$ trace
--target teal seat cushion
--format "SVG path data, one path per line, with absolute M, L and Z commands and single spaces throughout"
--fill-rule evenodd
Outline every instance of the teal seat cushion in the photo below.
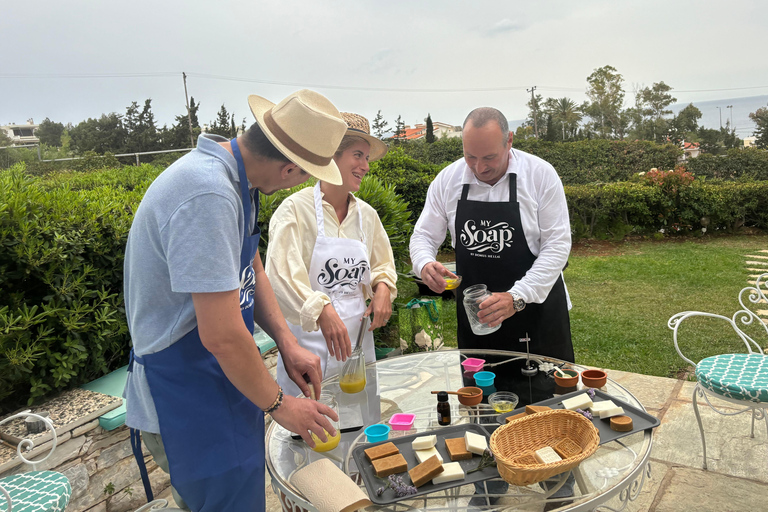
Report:
M 724 397 L 745 401 L 760 402 L 768 402 L 768 356 L 761 354 L 723 354 L 706 358 L 699 362 L 696 368 L 697 381 L 705 388 Z
M 29 473 L 13 475 L 0 479 L 0 485 L 10 494 L 13 512 L 63 512 L 67 506 L 71 492 L 71 487 L 68 480 L 63 474 L 51 471 L 34 471 Z M 0 493 L 0 512 L 8 512 L 7 503 Z

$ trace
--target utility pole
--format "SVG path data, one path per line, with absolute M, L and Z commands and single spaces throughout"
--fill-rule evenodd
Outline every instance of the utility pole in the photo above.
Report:
M 729 105 L 725 107 L 728 109 L 730 109 L 730 126 L 731 130 L 734 130 L 732 115 L 733 111 L 733 105 Z
M 565 141 L 565 125 L 564 121 L 561 121 L 563 130 L 563 141 Z
M 722 131 L 722 122 L 721 107 L 719 106 L 717 107 L 716 107 L 719 111 L 719 118 L 720 128 Z
M 190 133 L 190 137 L 191 147 L 194 148 L 195 146 L 194 137 L 191 120 L 191 116 L 188 97 L 186 79 L 186 73 L 182 71 L 185 94 L 186 107 L 188 116 L 188 122 Z
M 534 136 L 538 139 L 537 118 L 537 112 L 534 94 L 535 89 L 536 91 L 536 86 L 532 86 L 532 89 L 526 89 L 526 91 L 531 93 L 531 104 L 533 109 L 534 125 Z

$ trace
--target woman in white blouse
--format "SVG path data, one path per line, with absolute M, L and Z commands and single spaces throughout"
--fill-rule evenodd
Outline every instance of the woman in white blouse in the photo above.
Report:
M 368 163 L 384 156 L 388 147 L 380 140 L 370 135 L 368 119 L 356 114 L 341 113 L 348 125 L 348 131 L 333 158 L 339 168 L 343 181 L 339 186 L 319 182 L 286 198 L 271 217 L 265 269 L 289 326 L 301 345 L 320 357 L 324 378 L 337 374 L 352 351 L 351 340 L 356 339 L 362 317 L 373 314 L 371 324 L 363 339 L 363 348 L 367 362 L 375 360 L 372 330 L 387 324 L 391 314 L 391 305 L 397 293 L 394 259 L 388 237 L 376 211 L 369 205 L 352 194 L 360 189 L 362 180 L 369 170 Z M 287 375 L 279 357 L 276 378 L 287 394 L 298 395 L 300 390 Z

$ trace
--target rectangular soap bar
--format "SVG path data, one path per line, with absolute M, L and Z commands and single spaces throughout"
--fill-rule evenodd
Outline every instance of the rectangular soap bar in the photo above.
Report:
M 528 405 L 526 405 L 525 410 L 525 414 L 528 415 L 535 414 L 541 412 L 545 412 L 551 410 L 551 408 L 546 406 Z
M 616 405 L 610 400 L 606 400 L 598 402 L 594 402 L 590 408 L 591 412 L 595 413 L 599 413 L 600 411 L 616 407 Z
M 600 418 L 603 419 L 609 418 L 614 416 L 623 415 L 624 411 L 622 407 L 617 406 L 612 408 L 600 411 Z
M 409 475 L 413 484 L 417 488 L 433 479 L 434 477 L 443 472 L 443 466 L 435 456 L 431 457 L 431 458 L 409 470 Z
M 369 460 L 373 461 L 377 459 L 386 457 L 394 455 L 399 453 L 399 449 L 391 442 L 382 444 L 363 450 Z
M 451 460 L 452 461 L 471 459 L 474 455 L 466 449 L 464 438 L 453 438 L 451 439 L 445 439 L 445 445 Z
M 430 448 L 425 450 L 414 450 L 414 453 L 419 463 L 421 463 L 433 456 L 437 456 L 438 460 L 442 463 L 443 459 L 439 452 L 437 450 L 434 446 Z
M 407 462 L 404 458 L 403 455 L 398 453 L 398 454 L 388 457 L 377 459 L 372 462 L 374 471 L 377 477 L 382 478 L 386 477 L 392 474 L 403 472 L 407 470 Z
M 437 438 L 436 435 L 431 435 L 429 436 L 422 436 L 417 438 L 412 441 L 412 450 L 426 450 L 430 448 L 435 446 Z
M 562 401 L 563 406 L 565 409 L 575 411 L 576 409 L 580 409 L 584 410 L 593 406 L 593 402 L 586 393 L 582 393 L 582 394 L 566 399 Z
M 545 464 L 557 462 L 563 459 L 555 452 L 553 448 L 549 446 L 544 447 L 535 451 L 534 456 L 540 463 Z
M 466 450 L 470 452 L 481 456 L 487 447 L 487 439 L 483 436 L 469 431 L 465 433 L 465 446 Z
M 443 472 L 432 479 L 432 484 L 438 484 L 463 479 L 465 478 L 465 474 L 459 462 L 451 462 L 443 464 Z

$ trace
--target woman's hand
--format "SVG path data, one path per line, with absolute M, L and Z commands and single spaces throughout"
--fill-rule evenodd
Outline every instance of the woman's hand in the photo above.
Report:
M 317 322 L 325 339 L 329 353 L 339 361 L 345 361 L 352 353 L 351 343 L 347 329 L 344 323 L 339 316 L 332 304 L 328 304 L 324 306 Z
M 371 301 L 363 316 L 368 316 L 373 312 L 373 319 L 368 330 L 372 331 L 387 324 L 392 314 L 392 308 L 390 300 L 390 292 L 388 287 L 385 283 L 381 282 L 376 285 L 373 299 Z

